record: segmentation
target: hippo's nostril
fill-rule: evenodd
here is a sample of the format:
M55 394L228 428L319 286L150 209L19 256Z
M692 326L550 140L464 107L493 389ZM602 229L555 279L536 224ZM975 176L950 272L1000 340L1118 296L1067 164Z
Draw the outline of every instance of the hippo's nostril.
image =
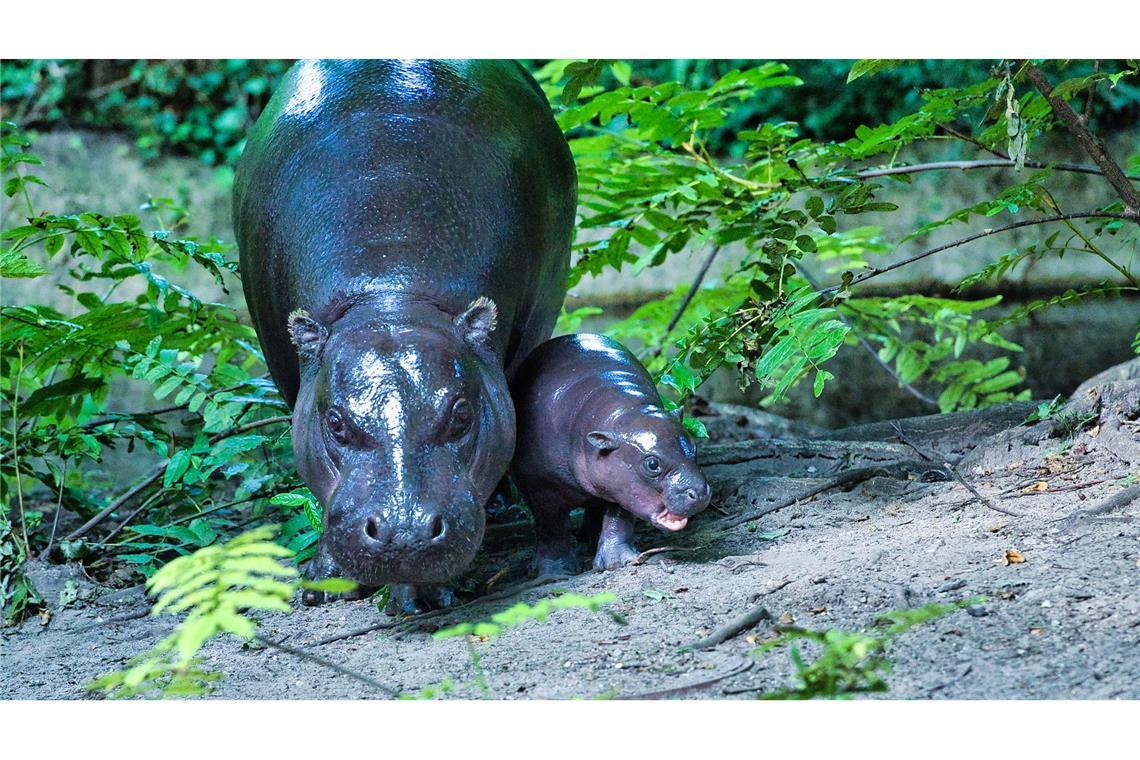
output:
M433 517L431 528L432 532L431 537L431 541L435 542L443 536L446 528L444 521L441 515L438 514Z
M696 489L690 488L685 492L685 496L688 501L694 502L698 500L698 494Z
M380 542L380 533L376 518L368 517L365 522L364 531L366 536L373 541Z

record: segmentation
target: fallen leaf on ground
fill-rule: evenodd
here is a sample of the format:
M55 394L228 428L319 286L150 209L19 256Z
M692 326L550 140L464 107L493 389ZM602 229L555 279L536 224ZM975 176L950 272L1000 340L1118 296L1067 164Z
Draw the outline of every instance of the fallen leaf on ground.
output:
M1030 635L1042 635L1042 629L1037 627L1031 627L1029 630Z
M824 606L820 606L809 610L810 613L816 615L821 614L827 612L827 608L824 604Z
M794 623L794 618L790 612L784 612L780 617L777 622L782 625L790 625Z
M1021 490L1026 493L1039 492L1048 491L1049 485L1047 481L1038 481L1030 485Z
M1100 425L1098 424L1092 428L1089 432L1089 436L1093 438L1097 437L1100 431Z
M1026 562L1024 555L1019 551L1015 549L1007 549L1002 559L1002 564L1007 566L1013 564L1020 564Z

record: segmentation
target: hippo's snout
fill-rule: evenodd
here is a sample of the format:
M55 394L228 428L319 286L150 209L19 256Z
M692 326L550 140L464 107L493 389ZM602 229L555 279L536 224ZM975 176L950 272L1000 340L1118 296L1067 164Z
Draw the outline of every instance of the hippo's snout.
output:
M365 518L362 524L363 535L361 541L366 550L376 554L396 550L410 550L415 551L427 549L444 541L447 535L448 522L440 512L434 512L415 522L408 528L398 530L380 517L372 515Z
M484 509L472 499L450 500L445 504L420 505L412 507L390 503L353 508L334 504L329 516L327 543L330 553L347 576L362 584L376 586L388 583L443 583L462 571L472 560L482 540L485 523Z
M691 516L702 511L708 506L711 496L711 488L708 483L702 476L682 483L669 491L665 498L666 509L672 514L685 517Z

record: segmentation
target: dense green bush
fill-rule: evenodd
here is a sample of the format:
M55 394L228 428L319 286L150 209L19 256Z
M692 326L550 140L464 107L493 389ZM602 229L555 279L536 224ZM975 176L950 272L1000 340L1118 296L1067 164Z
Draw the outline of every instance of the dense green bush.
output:
M148 158L164 153L192 154L209 164L233 164L244 145L244 136L291 62L286 60L189 60L179 61L54 59L5 61L0 97L6 106L6 118L29 128L50 128L58 124L124 130L134 135L141 155ZM706 146L714 154L742 155L747 144L735 139L736 133L759 122L797 121L804 136L816 139L844 140L856 126L893 122L921 107L925 90L946 87L963 87L987 78L998 62L991 60L915 60L871 78L844 84L852 61L825 59L787 61L790 71L802 81L801 87L767 89L736 105L720 127L705 134ZM691 90L703 90L730 71L758 66L765 61L741 59L649 59L625 61L619 74L628 84L653 85L674 81ZM1091 106L1092 127L1107 130L1132 127L1140 120L1140 86L1124 80L1111 88L1102 88ZM1095 65L1090 61L1075 61L1068 66L1072 76L1089 74ZM527 60L522 63L535 72L549 61ZM605 70L601 80L612 85L619 80ZM1103 64L1106 69L1120 69L1122 62L1110 61Z

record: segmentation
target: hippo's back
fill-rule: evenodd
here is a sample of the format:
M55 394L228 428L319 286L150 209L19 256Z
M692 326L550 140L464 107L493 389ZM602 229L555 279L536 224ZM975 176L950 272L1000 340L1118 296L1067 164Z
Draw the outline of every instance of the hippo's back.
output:
M634 355L620 343L604 335L592 334L575 334L561 336L547 341L531 352L522 365L512 385L519 419L528 414L535 419L558 420L556 424L566 423L570 419L558 419L564 415L573 415L583 398L594 397L595 403L612 403L616 397L629 396L657 401L659 397L651 377ZM599 391L607 400L598 398Z
M291 404L297 390L297 362L286 332L287 315L297 308L318 314L342 297L374 292L424 299L457 314L476 296L490 296L498 306L500 327L493 336L508 368L549 335L563 298L576 200L576 178L570 152L541 91L521 66L509 61L304 61L291 68L253 130L236 172L234 214L246 299L275 380Z

